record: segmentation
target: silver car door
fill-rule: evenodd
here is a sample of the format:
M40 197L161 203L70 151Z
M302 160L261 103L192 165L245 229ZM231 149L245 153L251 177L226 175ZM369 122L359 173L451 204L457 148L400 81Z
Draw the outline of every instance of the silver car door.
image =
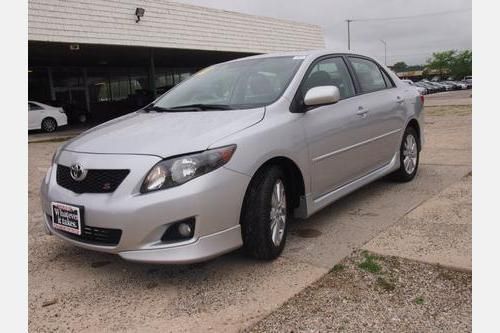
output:
M356 97L357 103L356 107L360 110L364 111L365 128L367 136L365 142L366 148L366 153L363 157L367 166L364 172L368 173L389 163L397 151L406 115L405 95L403 89L396 87L388 75L377 63L370 59L358 57L350 56L349 61L352 66L352 71L356 79L361 94Z
M318 197L359 177L367 167L364 156L369 153L366 145L360 144L366 137L367 125L362 112L358 111L359 99L355 95L354 85L343 57L337 56L322 59L312 65L305 77L299 92L303 97L309 89L317 86L334 85L340 89L341 100L335 104L320 106L306 111L303 118L306 138L309 150L311 165L311 186L314 197Z

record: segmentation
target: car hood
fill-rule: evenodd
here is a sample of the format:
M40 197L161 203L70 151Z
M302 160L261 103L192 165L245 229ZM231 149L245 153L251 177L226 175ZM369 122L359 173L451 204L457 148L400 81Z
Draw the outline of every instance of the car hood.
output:
M144 154L165 157L204 150L216 141L249 127L261 121L265 112L264 108L257 109L216 111L181 112L135 112L102 124L83 133L66 144L63 149L74 152L112 154Z

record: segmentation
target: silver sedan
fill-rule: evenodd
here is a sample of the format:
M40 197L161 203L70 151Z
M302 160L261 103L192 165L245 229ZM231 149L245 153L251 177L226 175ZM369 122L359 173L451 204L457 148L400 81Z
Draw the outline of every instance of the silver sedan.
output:
M312 51L254 56L215 65L200 71L144 108L91 129L58 149L41 187L41 198L47 232L78 246L93 250L115 253L128 260L156 263L187 263L205 260L242 247L247 254L260 259L275 259L284 249L290 217L307 218L347 194L387 174L397 181L411 181L417 173L423 141L423 99L414 88L402 82L389 70L371 58L357 54L326 51Z

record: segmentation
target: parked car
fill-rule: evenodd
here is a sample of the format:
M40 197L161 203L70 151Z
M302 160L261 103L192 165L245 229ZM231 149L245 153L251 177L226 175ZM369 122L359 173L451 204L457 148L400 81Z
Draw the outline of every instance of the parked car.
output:
M430 88L430 86L428 86L422 82L420 81L416 82L414 82L414 85L418 87L420 87L426 89L426 94L429 94L434 92L433 89Z
M445 81L446 83L451 84L455 87L456 90L460 90L467 89L467 85L464 83L456 81Z
M434 87L436 92L443 92L447 90L445 86L436 82L426 81L425 82L426 84L431 86Z
M468 89L472 88L472 76L467 76L461 81L466 84L467 84L468 88Z
M57 150L40 188L45 230L75 245L98 251L115 253L128 260L155 263L186 263L206 260L241 247L252 257L269 260L278 257L284 248L290 217L306 218L351 192L386 175L403 182L411 181L416 175L423 142L423 97L373 59L361 55L318 51L253 56L215 65L201 71L172 89L145 108L93 128L65 144Z
M427 81L419 81L418 84L424 86L428 91L428 93L435 93L439 92L444 91L444 89L443 87L439 87Z
M427 94L427 89L418 85L416 85L413 81L406 79L404 79L400 81L402 81L416 88L420 95L424 95Z
M444 88L444 91L449 91L454 90L454 86L450 84L445 83L441 81L442 82L431 82L434 84L438 86L440 86Z
M28 130L42 130L46 132L54 132L57 128L62 126L67 125L67 117L64 112L63 108L54 107L41 103L33 101L28 101Z
M462 83L466 85L467 87L467 89L471 89L472 87L472 81L468 82L470 81L459 81Z
M458 90L461 88L458 85L452 82L446 81L442 81L439 83L449 86L449 90Z

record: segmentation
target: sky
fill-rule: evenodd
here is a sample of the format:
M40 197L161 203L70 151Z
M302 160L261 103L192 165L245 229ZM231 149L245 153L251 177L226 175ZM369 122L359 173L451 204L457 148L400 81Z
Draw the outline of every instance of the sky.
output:
M174 0L179 2L256 15L278 18L314 24L322 26L326 48L347 50L347 26L346 19L353 19L351 26L351 50L374 57L384 62L384 45L381 40L385 41L387 46L387 64L391 65L399 61L404 61L409 65L424 64L433 52L455 49L459 50L472 49L472 0L350 0L346 1L324 0L293 1L286 0Z

